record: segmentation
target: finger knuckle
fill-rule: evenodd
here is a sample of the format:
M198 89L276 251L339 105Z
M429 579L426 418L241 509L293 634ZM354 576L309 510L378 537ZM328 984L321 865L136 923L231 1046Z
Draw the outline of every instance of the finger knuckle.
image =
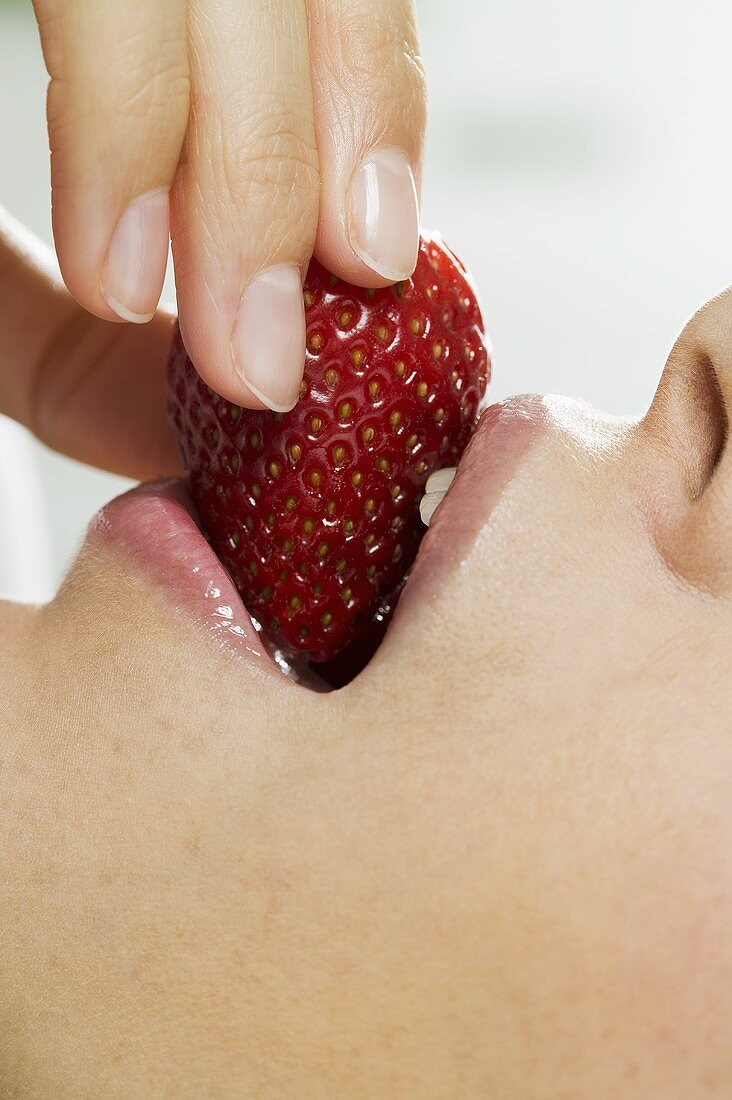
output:
M60 10L51 5L36 3L35 8L45 65L51 79L59 72L64 55L63 40L63 22Z
M347 9L340 24L338 50L345 70L368 80L390 81L423 87L425 82L423 62L419 50L416 29L412 20L406 19L399 4L375 4L359 0Z
M103 101L92 102L71 82L56 78L50 82L47 97L47 120L52 159L52 179L55 193L78 186L80 171L119 176L121 165L129 172L146 175L163 171L168 175L174 171L185 132L187 119L185 80L169 82L162 73L147 74L137 87L127 86Z
M109 79L115 91L114 108L117 113L136 123L153 123L179 121L187 115L190 90L190 80L187 59L176 47L161 50L156 53L150 53L136 47L134 42L130 41L128 50L123 52L110 70Z
M122 188L141 182L166 183L174 171L188 118L190 83L187 49L183 30L164 14L134 19L134 12L121 13L113 25L106 5L53 4L42 14L41 31L50 79L47 94L47 123L52 155L52 182L56 202L73 206L80 181L86 179L101 188L113 181Z
M311 208L318 200L320 185L318 158L314 137L309 126L298 117L279 114L275 116L259 116L243 129L237 128L222 145L224 174L229 191L250 203L270 204L273 199L302 210Z

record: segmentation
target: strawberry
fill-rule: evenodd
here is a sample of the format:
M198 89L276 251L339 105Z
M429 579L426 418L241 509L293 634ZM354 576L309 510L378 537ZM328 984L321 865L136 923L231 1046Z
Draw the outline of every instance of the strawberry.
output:
M418 508L427 477L439 467L456 465L474 429L491 369L481 314L465 268L437 235L421 239L417 268L411 280L378 291L356 288L335 278L313 260L304 285L307 325L306 362L300 400L289 414L245 410L217 395L200 380L176 330L169 362L170 408L202 524L252 614L276 647L286 654L321 662L332 658L364 631L398 588L414 558L423 531Z

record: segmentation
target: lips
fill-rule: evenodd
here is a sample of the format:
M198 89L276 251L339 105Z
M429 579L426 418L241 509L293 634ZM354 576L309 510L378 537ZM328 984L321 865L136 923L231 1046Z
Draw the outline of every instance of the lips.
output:
M193 620L201 632L217 645L269 673L276 671L259 635L232 582L199 528L195 512L184 482L177 479L140 486L111 502L92 521L88 538L91 543L115 557L166 593L174 608Z
M407 645L414 615L448 584L450 576L467 557L498 503L517 477L525 460L545 430L546 418L543 397L524 394L486 408L453 478L447 471L430 479L429 492L435 499L426 502L422 513L429 521L429 528L423 540L390 627L390 635L398 645L401 638Z
M109 503L91 523L89 539L165 592L174 610L186 615L211 642L269 676L279 676L282 671L315 687L323 687L315 678L296 675L278 655L269 652L231 580L202 533L184 482L174 480L141 486ZM389 632L397 636L409 624L410 610L437 588L445 588L450 571L459 566L541 430L544 418L542 398L521 396L487 408L456 472L444 470L432 476L422 508L422 517L430 526L400 598ZM327 676L330 686L339 686L354 677L369 660L384 635L384 625L377 623L364 648Z

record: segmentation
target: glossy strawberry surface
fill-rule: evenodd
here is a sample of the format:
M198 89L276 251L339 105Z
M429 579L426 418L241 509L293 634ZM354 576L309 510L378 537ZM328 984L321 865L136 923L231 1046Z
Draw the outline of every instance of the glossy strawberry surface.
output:
M218 396L200 380L176 330L169 362L170 408L202 525L251 612L273 643L288 654L322 662L331 659L360 634L402 581L415 556L423 531L418 506L428 476L438 468L456 465L473 431L491 370L480 309L463 266L437 235L422 238L416 272L408 282L377 291L353 287L334 278L317 261L312 263L304 286L307 326L306 362L300 401L289 414L245 410Z

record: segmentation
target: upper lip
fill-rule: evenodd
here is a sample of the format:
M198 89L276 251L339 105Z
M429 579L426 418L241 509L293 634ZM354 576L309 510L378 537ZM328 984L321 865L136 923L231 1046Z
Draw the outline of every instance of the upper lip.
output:
M483 413L477 429L462 458L453 481L437 511L423 540L398 605L391 630L395 633L411 620L412 615L434 591L445 586L447 577L468 554L507 486L514 478L522 461L542 431L545 423L544 399L535 395L521 395L490 406Z

